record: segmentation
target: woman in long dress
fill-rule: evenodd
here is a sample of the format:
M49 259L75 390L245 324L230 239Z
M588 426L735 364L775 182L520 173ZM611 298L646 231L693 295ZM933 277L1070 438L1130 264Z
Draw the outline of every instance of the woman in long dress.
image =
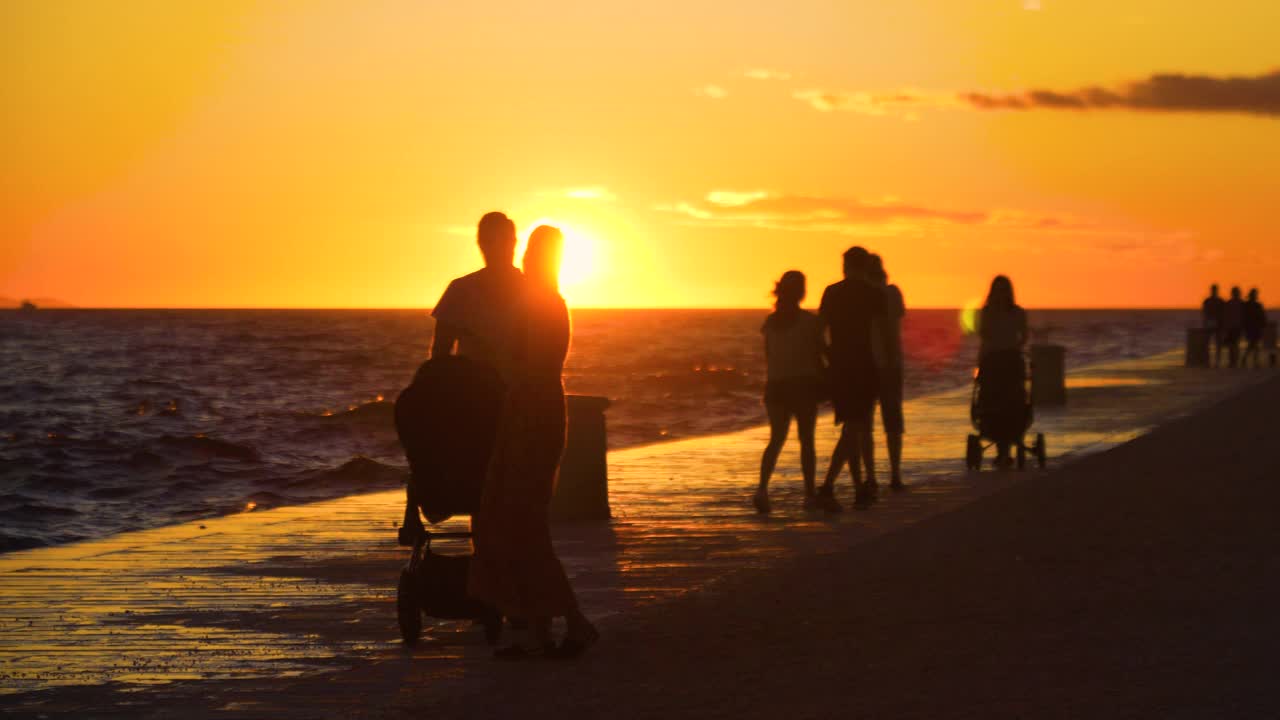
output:
M983 424L993 427L1016 429L1010 435L1020 435L1024 427L1026 404L1026 367L1022 352L1028 338L1027 314L1015 301L1013 285L1007 276L998 275L992 281L986 302L979 316L979 371L981 382L979 389L979 405ZM1011 467L1010 443L1006 437L997 441L998 454L995 461L997 466L1003 468Z
M568 309L557 287L563 239L559 229L541 225L532 232L524 259L525 284L521 336L516 346L516 374L509 387L502 423L479 509L472 519L475 551L468 587L472 596L493 605L516 626L527 626L531 637L498 651L500 657L522 657L538 651L558 657L577 656L598 639L598 633L582 613L566 574L552 546L549 524L549 508L565 443L566 413L562 374L571 334ZM567 634L558 646L551 641L550 626L555 617L567 618Z

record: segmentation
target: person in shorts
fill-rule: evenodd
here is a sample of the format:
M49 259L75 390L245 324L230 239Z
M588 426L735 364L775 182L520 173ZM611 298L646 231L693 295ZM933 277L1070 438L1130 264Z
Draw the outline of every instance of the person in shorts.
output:
M901 490L905 488L901 478L902 445L905 426L903 407L904 383L904 357L901 339L901 325L906 312L903 296L897 285L890 284L880 256L872 254L870 276L873 284L885 293L886 313L882 321L873 322L873 349L877 374L880 411L890 463L892 489Z
M824 483L818 494L818 504L829 512L837 512L842 509L834 496L834 485L846 463L850 466L855 488L855 507L865 508L874 502L876 491L872 432L873 416L878 394L878 380L873 353L872 328L874 322L885 318L887 306L885 292L869 281L870 255L863 247L853 247L843 254L844 279L827 287L820 302L819 317L828 336L828 381L837 423L843 426Z
M802 272L790 270L775 284L776 310L768 316L762 328L767 364L767 381L764 400L772 433L761 460L759 485L752 499L756 510L763 515L770 512L768 485L789 430L792 418L796 421L800 445L806 509L815 506L816 455L814 438L823 371L823 337L818 315L799 307L806 294L806 279Z

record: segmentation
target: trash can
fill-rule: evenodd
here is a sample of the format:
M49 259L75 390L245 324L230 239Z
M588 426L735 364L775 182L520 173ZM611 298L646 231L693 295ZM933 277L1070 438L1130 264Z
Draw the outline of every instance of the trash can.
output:
M605 415L610 400L602 397L571 395L567 397L567 440L555 493L550 507L552 520L574 522L607 520L611 517L608 494L607 438Z
M1038 407L1061 405L1066 404L1065 375L1065 347L1047 344L1036 344L1031 346L1031 391L1033 404Z
M1210 331L1205 328L1188 328L1186 336L1185 366L1191 368L1206 368L1210 366Z

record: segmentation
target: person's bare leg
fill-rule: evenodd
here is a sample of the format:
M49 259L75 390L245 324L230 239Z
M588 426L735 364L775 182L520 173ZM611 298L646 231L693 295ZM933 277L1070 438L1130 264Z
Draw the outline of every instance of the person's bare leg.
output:
M855 506L866 507L874 501L875 489L874 460L872 442L872 433L869 426L857 429L851 442L850 463L854 478L855 496ZM866 482L862 477L864 470L866 474Z
M816 467L816 450L815 440L816 418L816 406L811 413L807 410L797 415L797 429L801 450L801 464L804 481L804 491L806 499L815 495Z
M889 456L891 475L891 487L896 489L903 487L901 479L901 465L903 438L902 433L886 433L886 444Z
M839 512L843 509L835 498L835 483L849 459L849 448L852 443L849 438L848 426L847 422L842 428L840 436L834 449L823 486L819 489L815 499L815 505L830 513Z
M834 487L836 481L843 470L843 466L849 459L848 444L848 424L842 426L841 432L831 458L822 489L829 490Z
M790 422L790 416L785 407L779 404L770 403L766 405L770 422L771 436L762 456L760 470L759 484L753 501L758 511L766 514L769 510L768 495L768 484L775 469L778 457L788 434Z
M864 431L859 433L860 447L860 453L863 467L865 471L867 484L873 488L877 485L874 455L874 436L870 426Z

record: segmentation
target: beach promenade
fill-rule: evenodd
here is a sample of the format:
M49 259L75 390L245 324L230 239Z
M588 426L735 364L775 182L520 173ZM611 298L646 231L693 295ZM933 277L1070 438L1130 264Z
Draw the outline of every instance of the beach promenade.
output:
M755 517L747 505L765 429L616 452L610 457L612 524L558 527L556 539L589 615L600 618L605 640L586 660L572 664L495 664L477 632L458 622L433 625L419 649L403 650L394 627L394 581L406 551L393 545L400 495L393 492L232 516L0 557L0 709L18 715L280 717L510 716L623 716L829 716L846 710L897 717L1018 717L1270 715L1261 684L1280 623L1271 621L1280 565L1274 541L1277 426L1280 386L1273 373L1186 371L1173 354L1080 370L1069 378L1070 405L1039 417L1051 451L1049 472L962 472L968 410L967 389L909 402L908 493L887 494L873 510L831 517L801 512L794 447L784 451L770 518ZM833 432L824 421L818 447L830 450Z

